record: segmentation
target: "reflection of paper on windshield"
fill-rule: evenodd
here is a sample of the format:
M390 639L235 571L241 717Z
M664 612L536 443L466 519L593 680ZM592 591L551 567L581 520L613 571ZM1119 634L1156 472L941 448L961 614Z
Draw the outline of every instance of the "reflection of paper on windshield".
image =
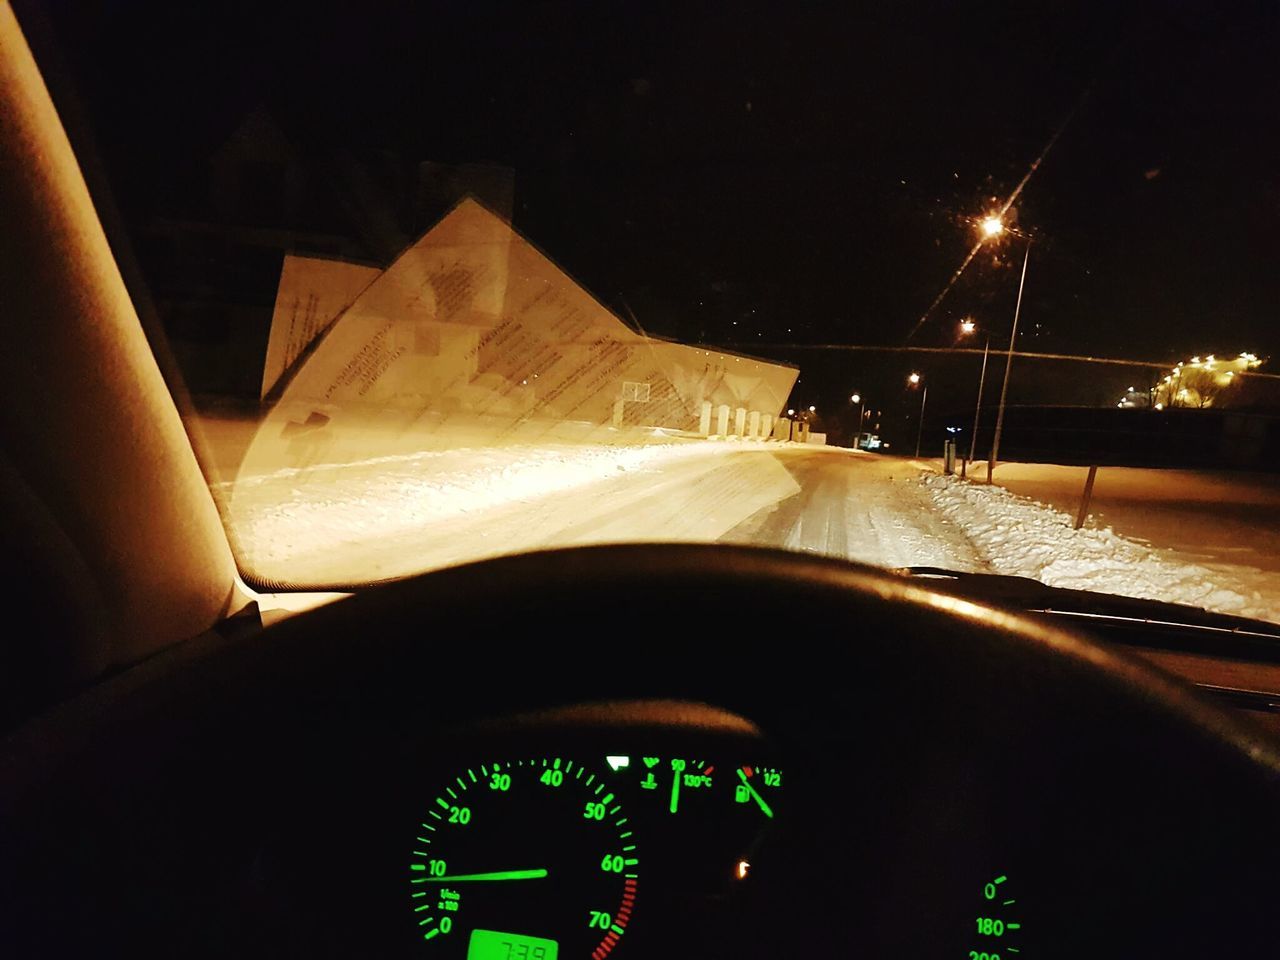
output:
M358 296L381 273L377 268L340 261L289 255L284 260L270 330L260 396L265 398L312 343Z
M320 465L354 464L435 449L570 441L614 444L643 441L655 428L692 434L707 422L707 406L734 413L734 419L716 419L714 432L742 431L748 414L753 431L763 417L776 417L798 373L793 367L645 337L626 325L502 220L472 200L462 202L366 287L296 366L242 463L242 476L264 476L284 469L294 475Z

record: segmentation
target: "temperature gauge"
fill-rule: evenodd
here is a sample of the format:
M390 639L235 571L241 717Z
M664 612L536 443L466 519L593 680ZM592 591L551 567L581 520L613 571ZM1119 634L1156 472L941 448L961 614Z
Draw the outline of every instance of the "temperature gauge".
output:
M678 813L682 792L686 796L692 791L710 791L713 785L714 766L701 760L687 761L683 759L673 758L670 762L670 780L669 811L673 814Z

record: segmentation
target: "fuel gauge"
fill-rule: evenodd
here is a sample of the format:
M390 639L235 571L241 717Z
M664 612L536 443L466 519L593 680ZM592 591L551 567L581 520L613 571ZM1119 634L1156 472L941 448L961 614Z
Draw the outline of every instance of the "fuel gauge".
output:
M774 815L772 806L764 795L781 788L781 772L774 768L760 768L749 766L741 766L736 769L735 774L734 799L735 803L753 805L767 818L772 819Z

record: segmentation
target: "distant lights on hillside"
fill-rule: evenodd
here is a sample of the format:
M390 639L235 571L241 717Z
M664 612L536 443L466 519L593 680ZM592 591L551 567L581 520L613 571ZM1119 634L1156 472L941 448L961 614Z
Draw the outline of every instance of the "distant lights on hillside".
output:
M1246 351L1231 359L1220 360L1215 354L1193 356L1188 360L1177 363L1147 393L1137 393L1131 387L1116 406L1131 408L1148 406L1160 410L1176 407L1207 408L1212 406L1234 387L1240 375L1256 369L1264 362L1256 354Z

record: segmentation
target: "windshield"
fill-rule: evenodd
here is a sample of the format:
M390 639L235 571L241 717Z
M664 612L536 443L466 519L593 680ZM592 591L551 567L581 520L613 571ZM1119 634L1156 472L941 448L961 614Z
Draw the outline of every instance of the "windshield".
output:
M1022 575L1053 585L1164 600L1280 622L1280 392L1276 215L1280 212L1275 53L1280 36L1274 5L884 5L867 9L562 3L206 9L144 1L45 13L71 77L90 178L141 312L156 323L181 375L185 414L246 581L270 589L344 589L490 556L591 542L702 541L780 547L880 565Z

